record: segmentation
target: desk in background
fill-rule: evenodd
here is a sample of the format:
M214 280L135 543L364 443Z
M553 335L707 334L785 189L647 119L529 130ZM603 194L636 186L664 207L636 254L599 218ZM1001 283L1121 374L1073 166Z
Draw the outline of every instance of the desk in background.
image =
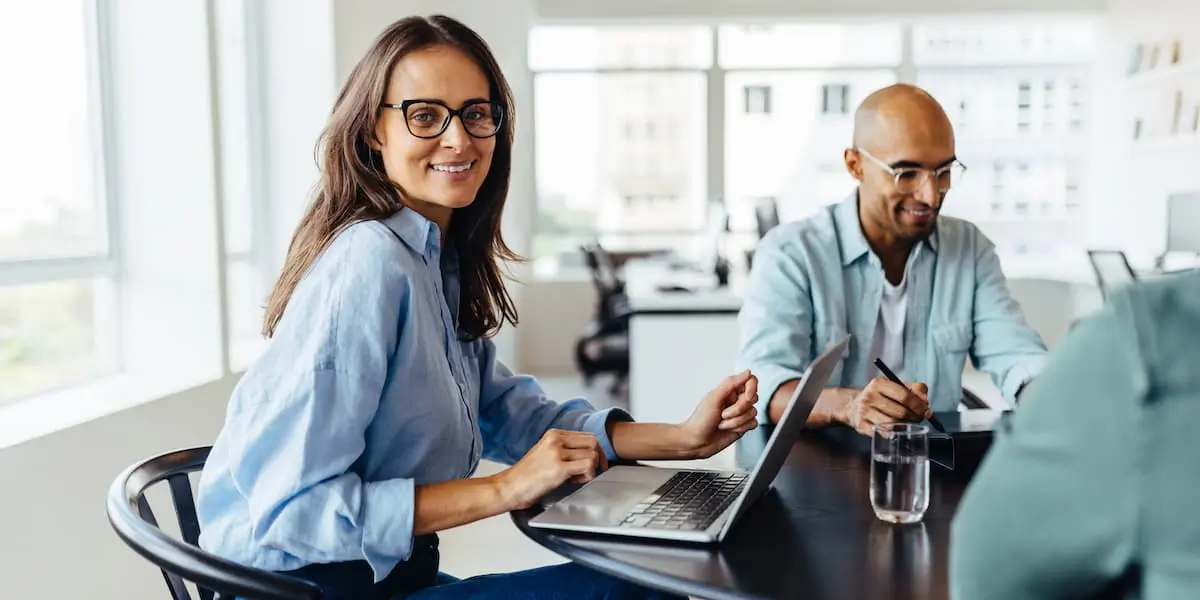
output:
M651 422L677 422L687 417L705 394L736 367L738 348L737 313L741 305L742 276L735 276L727 287L716 287L716 277L699 272L675 269L660 261L636 261L626 265L624 275L631 314L629 325L630 367L628 394L631 413L636 420ZM693 291L665 291L661 288L675 286Z

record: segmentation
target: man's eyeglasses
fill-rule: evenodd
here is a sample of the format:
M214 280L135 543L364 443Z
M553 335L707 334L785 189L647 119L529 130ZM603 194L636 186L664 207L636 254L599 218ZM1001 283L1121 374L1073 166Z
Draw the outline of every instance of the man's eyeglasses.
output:
M504 113L503 106L496 102L482 101L470 102L456 110L438 100L405 100L399 104L384 103L381 107L402 110L409 132L416 137L426 139L436 138L444 133L453 117L458 116L468 134L476 138L488 138L496 135L502 125Z
M939 193L945 194L954 183L960 182L965 175L967 167L956 159L950 163L935 169L930 169L922 167L892 167L859 147L854 150L866 157L893 176L897 190L904 194L911 194L917 191L924 183L926 179L931 177L935 183L935 187Z

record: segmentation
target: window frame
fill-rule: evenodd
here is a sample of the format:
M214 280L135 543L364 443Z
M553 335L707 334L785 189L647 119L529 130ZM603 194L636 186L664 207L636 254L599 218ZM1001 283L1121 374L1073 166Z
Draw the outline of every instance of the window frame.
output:
M525 61L536 90L538 77L568 74L598 75L688 73L700 74L705 77L707 94L706 101L706 184L703 196L706 202L725 196L725 126L728 103L726 97L726 75L733 73L818 73L833 71L855 72L870 71L892 71L900 82L903 71L909 67L904 61L911 60L911 52L904 50L898 64L863 63L837 67L819 66L788 66L723 67L720 63L721 42L718 28L730 22L700 22L707 27L711 36L711 57L708 68L686 67L619 67L607 66L594 68L554 67L534 69ZM702 226L698 228L647 229L631 230L595 230L592 235L576 234L544 234L556 243L565 240L611 236L633 239L680 235L705 235L708 228ZM729 232L736 239L752 240L755 233L753 223L733 228ZM568 252L551 257L556 261L573 263L578 261L577 252ZM912 24L901 24L902 48L908 48ZM536 129L539 123L530 119L533 154L537 156ZM542 235L535 219L532 234L532 245L536 247ZM539 197L535 165L535 203ZM592 23L576 23L580 25L605 25ZM556 25L561 23L543 23L539 25ZM537 104L536 93L531 102ZM769 116L769 112L754 115ZM535 260L549 258L533 256ZM773 93L767 84L768 94Z
M240 12L240 27L245 38L244 71L235 73L246 80L235 96L222 97L222 61L229 49L221 44L217 0L196 10L204 16L189 39L191 58L206 56L202 98L212 126L190 132L212 142L212 169L195 176L213 185L213 194L205 199L214 217L214 240L207 233L197 234L216 246L215 259L215 277L201 302L214 310L212 346L207 339L198 345L191 340L163 340L161 348L147 349L147 325L136 312L155 292L146 293L147 274L134 273L122 247L128 243L141 250L142 241L125 239L133 231L121 231L125 220L146 198L123 197L131 151L136 155L143 147L126 147L122 105L116 103L118 89L129 82L118 77L126 72L129 51L115 35L125 27L125 13L100 0L81 0L84 10L89 144L101 244L96 252L89 254L11 259L0 259L0 289L59 282L102 281L103 293L95 300L106 320L94 323L97 370L88 376L56 382L0 400L0 411L84 400L99 395L100 404L119 405L154 390L175 390L184 385L230 376L245 369L267 343L255 331L254 340L230 330L236 313L247 308L230 303L230 270L245 265L253 271L254 296L264 296L273 284L275 209L267 176L267 123L265 6L228 0L229 8ZM231 202L249 202L249 247L229 249L225 219ZM187 349L198 365L184 373L162 374L161 369L147 365L148 351L168 354ZM231 160L245 160L248 176L236 194L231 194L227 175ZM243 126L230 137L222 109L223 101L245 111ZM247 146L246 155L231 157L221 150L239 142Z
M246 266L252 271L252 294L264 298L274 284L270 270L273 242L272 216L267 183L263 174L267 163L266 128L267 101L265 92L264 39L262 28L265 17L260 3L248 3L237 0L216 0L210 5L209 20L210 79L213 83L213 103L215 118L216 157L218 246L221 255L219 272L220 310L223 345L222 360L226 375L247 368L265 342L256 332L246 337L234 330L233 312L246 309L231 304L231 272L235 267ZM244 62L244 96L226 99L221 94L228 88L221 83L231 74L225 70L228 50L221 43L221 25L218 13L222 10L234 10L239 12L240 33L244 41L243 54L235 59ZM231 143L224 128L229 121L223 113L224 100L230 100L245 109L243 134L246 147L246 177L244 195L232 190L225 173L230 167L225 147ZM249 222L249 250L230 250L226 219L229 204L235 201L248 202ZM222 1L233 8L223 8Z
M92 183L98 219L96 224L101 244L98 252L40 258L0 259L0 287L13 288L40 284L105 280L112 291L105 300L92 300L109 305L112 326L94 325L97 332L97 372L89 379L65 381L8 398L0 398L0 407L11 405L36 396L83 384L90 380L119 372L125 366L120 348L125 316L120 309L122 292L120 263L121 237L118 197L113 188L112 158L113 138L111 130L113 98L111 84L113 71L109 51L110 30L105 11L101 10L97 0L81 0L83 8L83 40L87 62L86 67L87 120L89 124L88 153L93 175Z
M703 200L709 201L725 195L725 124L727 116L725 81L727 74L743 72L829 72L892 71L897 83L917 84L920 73L965 71L978 68L1003 70L1016 67L1022 69L1083 67L1080 83L1086 86L1094 85L1095 77L1088 70L1089 63L1050 61L1016 65L996 64L929 64L918 61L915 50L914 30L927 20L913 18L899 22L901 43L899 61L894 64L855 64L832 67L827 66L757 67L724 67L720 64L721 38L718 31L722 25L746 25L735 20L689 20L687 24L703 24L710 29L712 58L707 69L672 67L533 68L526 64L535 85L538 77L566 73L599 75L610 74L687 72L704 74L707 82L706 187ZM531 233L531 245L537 247L540 243L558 245L565 239L575 239L582 234L542 233L536 220ZM610 236L632 239L661 235L668 231L625 230L613 231L594 231L592 238ZM574 265L579 259L576 252L560 252L552 256L532 256L537 261L551 260L556 264ZM1082 114L1083 128L1076 131L1073 120L1064 134L1074 137L1088 138L1094 126L1093 120ZM539 22L535 26L573 25L602 27L614 24L606 21L559 21ZM705 229L669 230L671 234L704 235ZM870 19L848 17L837 21L848 24L876 22ZM730 232L736 236L753 235L753 228L739 227ZM952 20L968 18L961 15L932 15L936 19ZM534 166L535 212L538 208L537 175ZM535 157L538 151L535 140L532 144ZM830 112L828 116L843 116L848 115ZM538 123L531 121L531 127L537 129ZM1056 14L1048 13L1047 18L1054 18ZM1084 157L1063 156L1078 159Z

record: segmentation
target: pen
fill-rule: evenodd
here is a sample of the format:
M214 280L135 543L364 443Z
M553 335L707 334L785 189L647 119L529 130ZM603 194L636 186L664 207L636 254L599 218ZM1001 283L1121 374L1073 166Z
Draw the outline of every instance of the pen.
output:
M880 358L875 358L874 364L889 380L908 389L907 387L897 376ZM947 430L932 413L928 420L939 432L945 434Z

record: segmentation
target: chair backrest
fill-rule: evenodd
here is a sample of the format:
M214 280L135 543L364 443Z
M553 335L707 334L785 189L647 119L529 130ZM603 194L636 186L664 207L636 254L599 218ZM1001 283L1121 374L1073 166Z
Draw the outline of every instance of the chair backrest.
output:
M1130 265L1124 252L1116 250L1088 250L1088 257L1096 276L1102 294L1106 296L1111 291L1121 285L1136 281L1136 275Z
M201 600L239 597L257 600L320 600L323 594L315 584L295 578L234 563L203 551L197 546L200 530L189 475L202 469L212 447L198 447L170 452L144 460L129 467L118 476L111 486L107 498L107 513L110 524L121 539L144 558L159 567L174 600L192 600L184 581L196 583ZM167 482L183 542L162 531L146 497L147 489L163 481Z
M615 265L610 254L599 244L595 243L581 247L598 293L603 297L623 291L623 285L617 273Z
M584 254L597 292L597 324L604 330L611 331L624 328L630 312L628 299L625 293L625 285L619 276L611 255L597 243L580 247Z
M756 228L757 236L761 239L771 229L780 224L777 202L774 197L763 197L756 200L755 205Z

